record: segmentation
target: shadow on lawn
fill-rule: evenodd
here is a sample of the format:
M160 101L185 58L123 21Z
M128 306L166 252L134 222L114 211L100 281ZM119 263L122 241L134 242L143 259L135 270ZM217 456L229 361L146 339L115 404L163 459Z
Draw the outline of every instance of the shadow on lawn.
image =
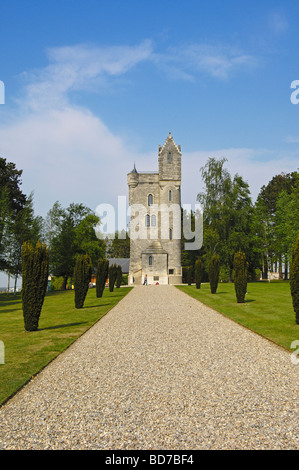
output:
M49 330L57 329L67 327L82 325L88 323L88 322L83 321L85 322L80 322L64 324L53 326L46 327L42 328L38 328L38 331Z
M110 305L110 303L104 303L106 304L102 303L104 304L93 305L89 306L85 306L82 308L86 309L93 308L97 308Z

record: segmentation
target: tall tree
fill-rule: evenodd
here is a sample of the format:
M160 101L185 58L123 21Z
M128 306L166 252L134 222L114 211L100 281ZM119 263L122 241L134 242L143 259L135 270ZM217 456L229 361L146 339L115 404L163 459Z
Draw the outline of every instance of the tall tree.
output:
M251 236L251 229L252 205L248 183L246 183L237 173L233 178L224 166L226 158L218 160L214 158L210 158L204 167L201 168L202 179L205 185L204 191L198 194L197 198L203 208L204 230L203 228L204 238L205 264L208 265L209 259L217 252L220 258L220 265L228 268L231 277L233 266L233 258L235 252L241 249L249 256L252 248L250 244Z
M22 170L17 170L15 164L11 162L7 162L5 158L0 158L0 269L4 271L7 267L7 261L4 256L7 250L6 244L9 239L8 232L8 226L11 222L24 207L27 199L20 188L21 184L21 180Z
M34 246L40 238L43 223L42 218L38 216L34 216L33 201L33 196L31 193L24 206L10 222L7 226L7 233L6 256L5 255L6 263L6 270L9 280L11 275L14 277L14 292L16 292L17 281L22 271L22 247L24 242L31 242Z
M50 243L50 266L51 274L58 276L62 276L64 279L63 287L65 290L68 277L72 277L77 254L88 254L91 258L93 263L96 265L98 258L104 255L104 243L96 237L95 231L95 227L99 220L90 209L82 204L71 204L67 209L63 209L57 201L47 216L46 225L49 229L48 235Z

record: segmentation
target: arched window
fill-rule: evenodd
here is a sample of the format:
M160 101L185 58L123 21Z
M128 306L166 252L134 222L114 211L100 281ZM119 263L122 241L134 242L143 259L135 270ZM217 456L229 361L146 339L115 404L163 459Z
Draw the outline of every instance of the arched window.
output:
M152 206L153 204L153 196L154 195L150 194L148 196L148 206Z
M149 256L149 266L152 266L152 262L153 262L152 256Z
M150 227L150 216L148 213L145 217L145 225L146 227Z
M171 163L172 161L172 155L170 151L168 154L168 162Z
M169 239L172 240L172 229L170 229L169 232Z
M172 201L172 192L173 191L169 190L169 201Z
M156 215L152 215L151 218L151 226L154 227L156 226Z

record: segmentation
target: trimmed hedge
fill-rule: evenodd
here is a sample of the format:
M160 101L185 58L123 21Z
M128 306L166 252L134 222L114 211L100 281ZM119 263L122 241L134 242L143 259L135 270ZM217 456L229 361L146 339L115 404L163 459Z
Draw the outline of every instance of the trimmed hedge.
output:
M113 292L115 283L116 282L117 274L117 268L116 264L114 264L109 267L109 291L112 292Z
M122 283L122 269L120 265L118 265L116 269L116 288L120 288L120 287Z
M201 258L197 259L199 260L196 260L194 268L195 280L196 288L199 289L200 289L204 271L204 266L203 262Z
M208 266L209 279L210 285L210 289L212 294L215 294L217 290L219 278L220 268L220 260L219 255L215 254L211 256Z
M35 331L38 329L38 325L41 312L48 283L49 265L49 251L46 245L38 241L35 247L29 242L25 242L22 247L22 303L24 322L26 331Z
M240 250L234 255L234 281L237 303L245 303L245 296L247 289L247 275L248 265L245 254Z
M83 307L85 299L87 294L92 273L92 263L89 255L78 254L76 260L74 271L74 278L75 300L75 307L78 309Z
M299 324L299 234L298 234L296 242L293 246L292 259L290 269L290 286L292 298L293 305L295 316L296 324Z
M98 298L102 297L105 288L105 284L108 277L109 265L109 261L105 259L99 259L97 267L96 278L96 297Z

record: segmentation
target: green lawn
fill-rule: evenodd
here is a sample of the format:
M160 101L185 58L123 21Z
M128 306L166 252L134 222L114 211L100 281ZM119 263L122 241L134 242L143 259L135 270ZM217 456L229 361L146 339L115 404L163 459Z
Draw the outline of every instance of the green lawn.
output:
M31 377L37 373L72 343L120 301L131 289L130 287L122 287L111 292L106 288L102 298L96 298L96 289L89 289L83 309L75 309L74 302L74 291L57 292L47 293L40 318L38 332L25 332L20 293L15 297L11 294L0 294L0 339L5 345L5 364L0 364L0 405L28 381Z
M242 325L269 339L288 350L291 350L291 343L295 340L299 340L299 326L295 322L295 314L292 305L289 282L283 281L271 281L270 283L266 282L257 282L249 283L244 304L237 304L236 299L235 292L233 283L224 283L218 284L217 294L211 294L209 284L202 284L200 289L196 289L195 285L177 286L179 289Z

